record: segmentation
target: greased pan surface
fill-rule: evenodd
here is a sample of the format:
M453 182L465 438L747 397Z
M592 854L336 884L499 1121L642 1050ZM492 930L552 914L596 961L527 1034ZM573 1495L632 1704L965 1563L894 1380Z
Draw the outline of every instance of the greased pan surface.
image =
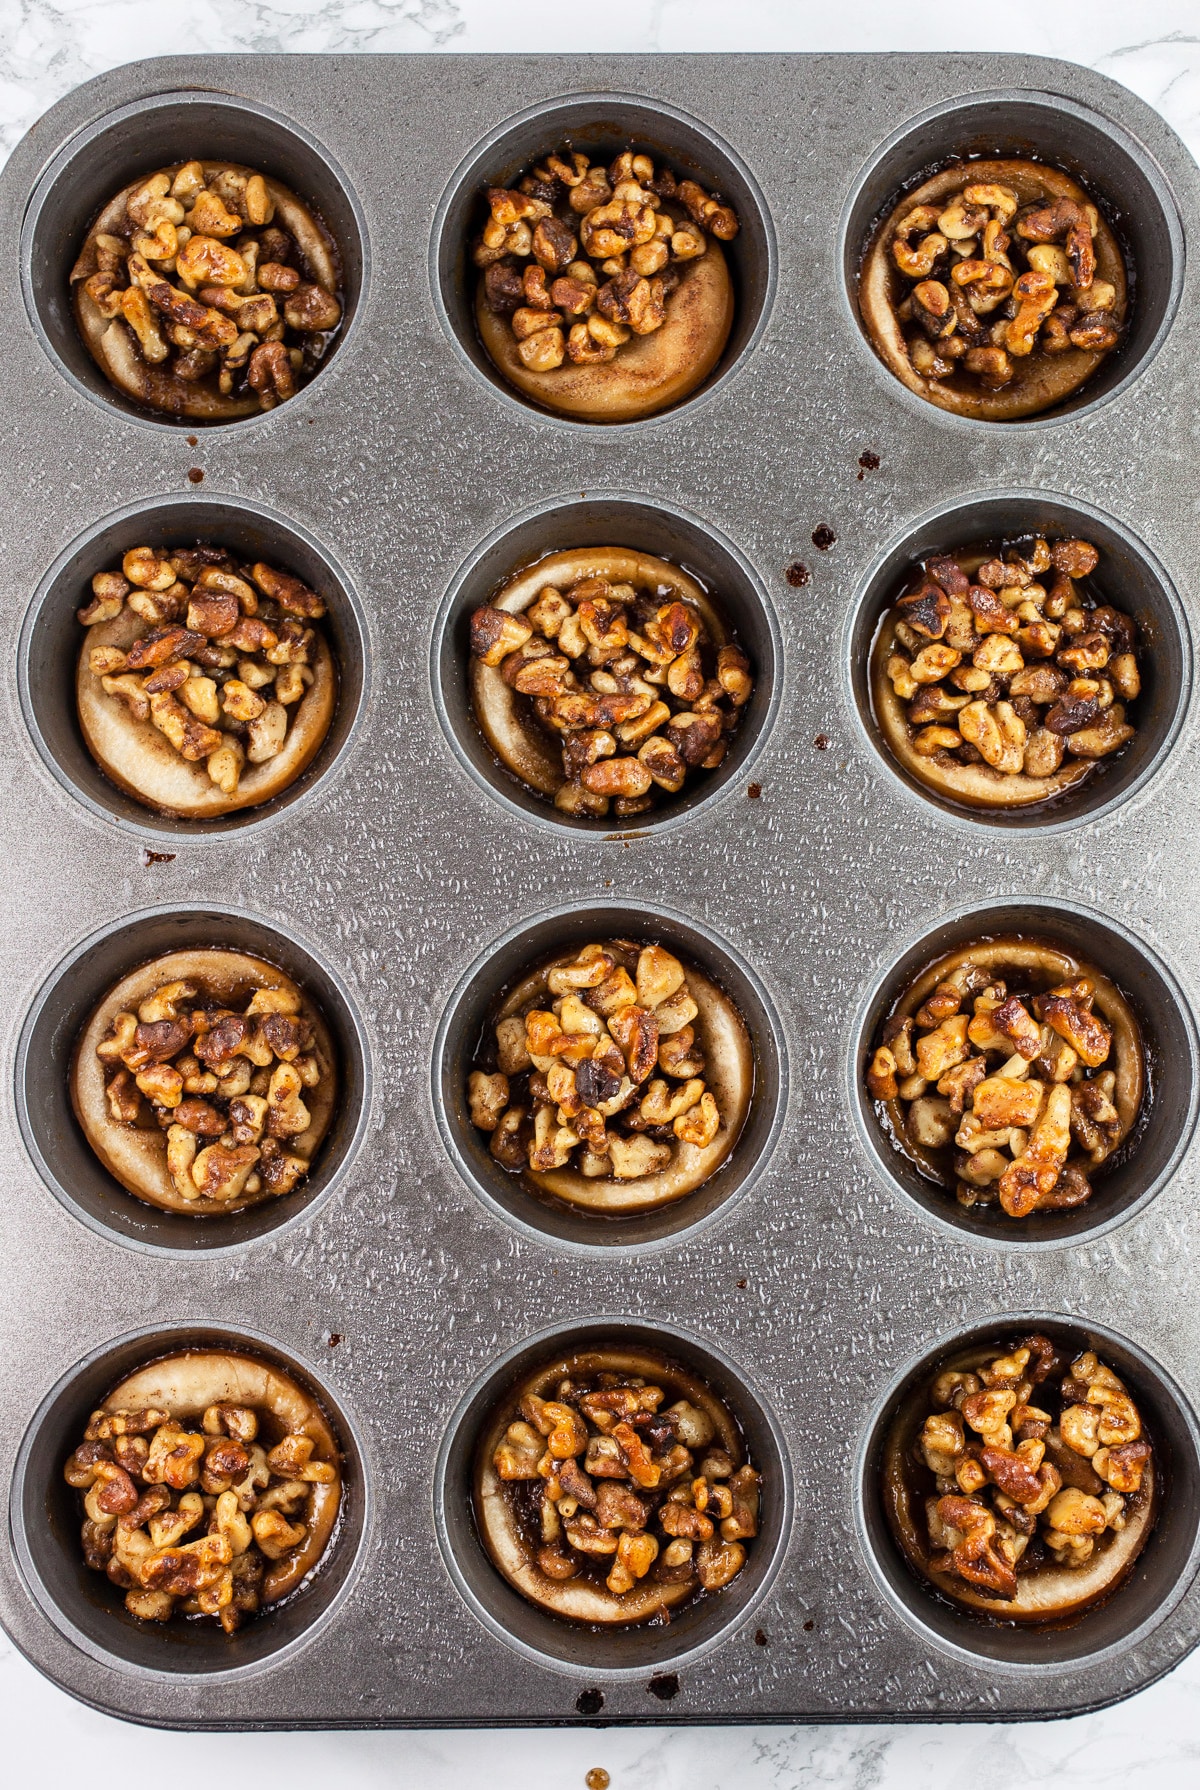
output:
M1161 1371L1179 1509L1189 1507L1198 1455L1189 1409L1200 1404L1193 1004L1200 985L1200 726L1190 709L1190 634L1197 614L1194 457L1196 278L1184 261L1200 221L1198 172L1165 123L1098 75L1026 56L174 58L115 71L77 91L44 118L15 153L0 182L0 289L10 319L0 370L0 639L10 696L1 782L6 926L0 1247L15 1294L0 1307L2 1475L17 1470L0 1614L19 1648L60 1685L114 1714L157 1724L239 1727L1035 1717L1097 1706L1151 1683L1200 1638L1194 1530L1181 1523L1148 1551L1133 1620L1049 1668L964 1646L962 1631L938 1625L884 1560L885 1540L860 1491L883 1402L919 1357L1013 1313L1077 1319L1140 1385ZM604 1250L516 1222L464 1180L443 1143L434 1044L448 1003L483 950L526 927L587 938L586 910L652 910L747 966L773 1028L761 1058L766 1143L752 1186L693 1227ZM643 1635L620 1663L565 1656L481 1613L452 1427L503 1361L552 1328L661 1327L664 1349L691 1339L742 1378L775 1481L777 1538L753 1596L715 1633ZM166 1352L185 1332L274 1348L309 1376L348 1435L349 1528L317 1620L281 1631L280 1645L156 1670L152 1650L133 1663L54 1613L70 1590L39 1569L41 1486L25 1474L59 1461L43 1421L101 1394L105 1348L141 1327L145 1353ZM1107 934L1164 966L1129 991L1178 1000L1152 1193L1083 1233L1031 1244L955 1228L867 1148L854 1095L855 1060L868 1015L897 964L947 948L964 911L1082 940L1094 914ZM88 975L106 987L104 944L59 967L94 936L114 941L111 981L180 916L210 907L227 917L228 942L279 940L279 962L328 964L360 1071L334 1188L241 1244L224 1233L215 1251L107 1220L57 1195L33 1065L49 1074ZM618 541L635 505L642 550L670 552L671 540L729 543L759 589L746 649L772 668L749 756L696 810L617 834L566 828L467 771L445 736L460 710L462 659L438 653L458 572L487 542L539 515L544 548ZM76 647L72 582L47 576L106 517L153 498L154 540L209 501L314 544L343 580L361 618L338 639L353 662L335 761L279 811L191 832L113 801L80 768L66 706ZM910 788L880 754L861 701L859 596L902 545L971 538L972 506L1028 491L1028 518L1106 517L1114 555L1126 554L1162 666L1152 693L1155 753L1084 812L1056 811L1016 826L948 814ZM498 388L455 325L457 177L553 146L577 116L661 139L725 170L744 221L733 356L694 401L620 430L572 425L531 410ZM59 323L53 204L29 201L43 174L72 140L80 232L122 146L204 136L198 152L257 157L319 201L345 257L348 322L330 363L302 393L270 414L236 427L193 431L137 417L99 396ZM1080 409L1029 424L987 428L923 406L886 372L863 338L848 298L843 219L854 244L903 178L993 132L1091 169L1140 239L1137 305L1130 349L1085 390ZM548 510L572 505L575 540L556 539ZM92 127L109 118L116 136L91 149Z

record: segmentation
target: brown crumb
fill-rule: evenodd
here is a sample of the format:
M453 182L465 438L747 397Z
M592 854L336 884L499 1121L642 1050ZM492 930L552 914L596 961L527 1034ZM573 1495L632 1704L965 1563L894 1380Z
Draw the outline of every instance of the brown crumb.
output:
M199 438L195 435L190 435L186 437L187 445L194 447L199 446Z
M766 1647L769 1643L767 1634L761 1627L755 1630L754 1639L754 1644L760 1647Z
M828 551L836 541L837 537L833 530L827 525L822 523L814 530L811 538L814 545L822 552Z
M142 851L142 863L145 868L160 863L168 863L174 861L177 854L171 853L156 852L145 846Z
M759 799L762 794L762 785L756 782L753 782L748 785L747 794L750 799Z
M739 1278L735 1283L738 1289L744 1290L748 1287L748 1282L746 1278Z
M785 575L786 581L795 588L802 588L810 582L810 574L808 568L803 562L795 561L786 568Z
M339 1346L342 1340L342 1334L334 1332L329 1334L328 1339L328 1346L332 1348Z
M878 469L881 463L879 454L867 449L859 458L858 464L860 469L857 475L858 481L862 481L867 471L873 471Z
M810 1618L803 1623L803 1628L805 1632L812 1632L815 1627L815 1621Z
M205 474L202 469L194 467L188 470L187 478L190 482L197 485L203 482Z
M814 739L814 747L818 750L825 751L828 747L830 742L828 736L823 733L819 733Z

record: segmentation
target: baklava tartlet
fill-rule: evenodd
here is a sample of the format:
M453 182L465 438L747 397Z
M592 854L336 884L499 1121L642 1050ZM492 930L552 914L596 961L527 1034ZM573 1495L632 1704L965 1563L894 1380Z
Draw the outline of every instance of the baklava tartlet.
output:
M145 806L170 817L205 820L268 802L302 776L325 740L336 708L338 671L321 623L326 614L325 600L292 574L260 560L246 565L222 547L201 543L188 547L132 547L119 564L93 576L90 600L77 613L85 629L76 672L76 706L85 743L106 777Z
M1126 995L1096 967L1050 941L1006 936L981 939L937 959L902 991L884 1022L865 1077L881 1123L891 1141L925 1177L947 1188L965 1207L995 1207L1012 1219L1080 1207L1092 1197L1092 1180L1135 1142L1147 1096L1146 1060L1138 1020Z
M87 1565L125 1592L125 1608L138 1619L165 1623L175 1618L218 1623L227 1634L296 1591L319 1566L336 1528L342 1490L341 1455L335 1433L316 1399L283 1369L234 1349L188 1349L148 1363L118 1384L91 1417L83 1438L65 1463L65 1480L82 1495L82 1551Z
M935 794L972 809L1018 809L1052 801L1091 778L1133 739L1142 680L1142 644L1133 618L1103 601L1099 552L1085 540L1032 537L931 556L913 568L904 591L884 614L872 649L870 673L873 708L885 743L903 769Z
M180 420L221 423L255 415L285 401L313 376L332 345L342 319L341 274L337 248L315 211L280 182L242 164L195 159L144 175L115 194L92 224L70 277L76 322L88 351L112 386L136 404Z
M262 959L231 949L199 947L172 952L132 970L112 988L87 1021L76 1047L71 1070L72 1105L91 1148L120 1185L152 1206L201 1218L236 1212L292 1192L305 1178L336 1111L338 1078L333 1042L319 1010L292 978Z
M569 1622L609 1626L663 1620L685 1603L720 1591L742 1571L758 1528L760 1475L749 1460L736 1417L695 1372L654 1353L634 1348L602 1346L557 1358L529 1374L501 1401L482 1431L476 1456L474 1502L477 1527L491 1560L507 1581L532 1604Z
M1041 1334L964 1349L947 1360L906 1398L886 1441L883 1469L884 1503L891 1530L911 1568L942 1596L979 1616L1008 1623L1061 1625L1109 1598L1128 1576L1156 1520L1159 1485L1153 1441L1126 1386L1094 1349L1067 1352Z
M734 287L721 245L735 238L740 224L734 211L690 178L679 180L666 164L628 149L606 167L567 147L533 167L514 187L486 189L487 219L472 252L479 275L475 311L483 348L504 379L529 400L581 422L619 423L654 414L684 399L708 378L726 346L734 315Z
M474 711L486 741L507 771L570 817L626 819L651 810L720 766L754 689L751 664L723 620L718 602L697 580L666 560L632 549L605 547L556 552L515 575L470 618L471 686Z
M1071 176L1045 163L1013 158L954 163L903 195L875 232L866 250L859 279L859 311L872 344L891 371L911 390L938 407L972 418L1000 422L1040 414L1063 402L1089 380L1120 341L1127 317L1128 285L1124 256L1113 230L1087 192Z
M471 1122L489 1136L490 1155L539 1196L602 1216L626 1216L665 1206L694 1192L717 1171L733 1150L748 1114L754 1081L754 1052L744 1021L728 994L696 964L686 964L659 943L604 938L546 961L501 993L469 1076L467 1092Z

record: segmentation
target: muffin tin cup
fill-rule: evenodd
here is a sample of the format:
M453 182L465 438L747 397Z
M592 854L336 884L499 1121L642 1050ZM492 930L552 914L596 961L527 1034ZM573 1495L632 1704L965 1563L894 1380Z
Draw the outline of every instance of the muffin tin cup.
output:
M134 179L178 162L185 150L191 159L221 159L243 164L282 181L313 209L337 243L343 278L343 317L334 346L334 357L352 333L357 312L366 295L370 258L363 211L348 181L327 150L305 128L277 112L234 95L211 91L163 91L109 111L81 128L47 165L24 213L20 249L20 279L27 317L45 352L72 388L121 412L143 426L182 433L259 425L272 419L272 412L230 423L198 424L196 419L172 419L135 405L108 382L85 348L74 323L68 277L91 222L108 200ZM298 395L301 406L329 361Z
M985 492L947 503L906 525L903 535L884 546L864 578L847 619L842 668L849 702L871 747L908 793L934 806L951 825L995 830L1000 837L1025 828L1046 835L1121 814L1168 764L1191 700L1193 651L1190 622L1168 573L1148 546L1126 524L1083 500L1040 488ZM1132 711L1137 735L1111 762L1100 761L1082 785L1049 802L1022 809L983 809L955 803L920 781L892 754L875 715L870 682L871 649L884 615L907 587L918 562L936 553L947 553L1022 533L1089 540L1100 552L1100 562L1090 582L1102 600L1131 616L1137 625L1142 690Z
M643 430L716 395L752 353L767 323L778 277L778 257L772 216L750 166L708 125L667 103L623 92L574 93L546 101L503 121L477 143L452 176L435 214L430 249L429 274L435 311L462 361L511 406L572 430ZM737 213L740 229L732 244L722 245L730 265L736 306L731 336L711 376L699 390L662 414L616 425L579 422L530 403L509 386L490 361L478 336L473 309L477 273L468 250L486 215L484 188L510 185L545 156L567 145L606 163L631 144L719 195Z
M892 380L921 411L934 408L892 378L862 330L857 307L857 277L862 254L875 225L885 219L905 189L919 185L942 165L961 159L1000 157L1027 158L1059 167L1079 180L1106 216L1133 267L1127 337L1082 388L1048 414L997 425L936 410L945 424L977 430L1051 427L1067 417L1077 421L1123 391L1148 367L1171 329L1184 284L1185 250L1178 204L1166 175L1145 146L1113 119L1060 93L1009 88L945 100L903 123L872 155L851 189L842 218L840 248L844 298L861 333L862 347L880 376Z
M198 1253L242 1253L257 1240L273 1238L304 1221L311 1222L345 1177L368 1130L372 1078L371 1051L366 1030L342 976L314 950L265 921L233 908L171 906L136 913L88 937L60 962L33 1002L17 1043L14 1093L19 1126L28 1155L46 1186L75 1218L101 1235L136 1249L194 1260ZM280 967L297 982L325 1018L334 1045L340 1090L331 1126L314 1156L312 1170L294 1191L238 1213L200 1217L158 1209L125 1190L94 1154L72 1109L68 1082L76 1041L92 1013L113 986L133 968L173 951L194 947L226 948L248 952Z
M860 1138L878 1175L910 1201L924 1220L953 1231L961 1242L1020 1252L1037 1252L1098 1241L1139 1214L1170 1181L1191 1142L1200 1105L1200 1042L1189 1001L1160 957L1132 931L1097 913L1060 901L1048 903L1033 898L1001 900L984 906L954 910L926 927L873 984L857 1015L849 1060L847 1094ZM885 1016L918 975L934 961L979 939L1011 936L1043 940L1099 967L1131 1003L1139 1025L1146 1064L1146 1090L1140 1117L1112 1165L1094 1173L1092 1198L1076 1209L1011 1219L995 1206L962 1208L953 1189L928 1180L893 1143L878 1120L865 1077Z
M671 1326L617 1315L596 1316L549 1328L505 1351L466 1392L445 1432L434 1472L434 1521L444 1567L473 1616L508 1647L549 1669L605 1684L645 1680L648 1675L675 1672L700 1660L744 1625L767 1594L796 1522L790 1465L781 1428L766 1399L741 1366L711 1342ZM667 1623L652 1622L609 1633L559 1620L526 1601L495 1569L485 1553L472 1514L471 1486L477 1435L509 1388L540 1363L569 1352L606 1345L653 1349L679 1361L709 1385L742 1426L748 1458L762 1475L759 1534L747 1546L747 1562L728 1587L685 1606Z
M13 331L0 367L1 461L0 638L16 745L0 763L0 842L10 894L0 1046L0 1250L21 1290L0 1307L0 1471L9 1473L34 1411L139 1317L152 1341L183 1321L279 1350L366 1424L379 1520L352 1598L250 1670L144 1674L70 1637L21 1561L59 1545L40 1526L69 1437L39 1418L40 1453L22 1453L23 1557L0 1548L0 1620L39 1668L91 1704L133 1721L228 1728L1041 1718L1101 1705L1153 1681L1200 1640L1200 1593L1180 1531L1164 1531L1152 1609L1133 1586L1128 1636L1047 1671L1002 1670L963 1633L952 1656L884 1591L860 1536L857 1447L900 1368L999 1312L1060 1312L1170 1377L1177 1472L1193 1473L1188 1411L1200 1404L1195 1030L1199 716L1188 699L1200 540L1179 430L1193 398L1200 302L1180 247L1200 226L1200 174L1162 119L1102 75L1034 57L932 56L178 57L109 72L59 103L0 175L0 237L26 246L0 272ZM464 1498L465 1415L504 1363L606 1323L699 1356L762 1409L760 1453L791 1492L751 1578L710 1602L714 1628L647 1631L627 1657L531 1631L486 1574ZM1012 827L960 820L902 783L873 743L849 659L876 598L912 544L1035 495L1045 517L1095 532L1157 652L1143 740L1081 806ZM1128 1167L1062 1235L972 1229L880 1155L859 1104L858 1051L891 975L957 926L1001 909L1102 947L1159 1049L1154 1121ZM346 660L361 685L331 760L276 809L195 832L121 809L70 746L77 591L97 554L212 492L229 530L257 528L284 564L345 594ZM464 1126L462 1074L496 984L547 945L582 943L602 917L691 946L739 1003L759 1049L760 1103L722 1181L606 1242L491 1175L482 1137ZM846 284L848 237L971 116L1002 117L988 95L1008 96L1096 191L1144 256L1131 340L1071 410L1026 425L962 427L893 380L863 339ZM714 381L673 411L627 426L561 424L494 384L468 328L466 216L486 175L507 176L589 119L717 180L740 211L738 334ZM728 763L679 804L619 825L571 826L501 777L478 745L465 696L464 619L524 558L622 536L692 571L725 602L759 680ZM333 359L299 396L252 423L188 430L136 416L89 382L56 283L97 202L125 175L198 148L250 151L322 210L363 279ZM125 968L204 923L204 937L273 956L318 996L355 1090L305 1189L226 1228L167 1235L153 1211L97 1179L62 1090L78 1022ZM182 141L205 112L224 134Z
M194 1322L150 1327L115 1337L74 1365L45 1396L29 1424L18 1451L9 1495L9 1523L15 1557L25 1586L57 1630L76 1648L108 1669L165 1686L206 1685L218 1677L239 1681L277 1669L316 1640L350 1598L373 1524L373 1494L363 1432L343 1398L331 1395L311 1365L253 1331ZM214 1624L179 1620L163 1626L141 1621L125 1612L122 1592L85 1565L79 1539L81 1496L63 1480L63 1467L97 1405L114 1385L145 1362L189 1347L239 1348L275 1363L315 1393L333 1425L343 1456L343 1492L337 1523L318 1566L291 1594L228 1637Z
M788 1049L769 995L752 968L703 924L656 905L599 904L556 910L523 922L492 944L469 969L448 1002L435 1041L433 1056L433 1102L442 1141L456 1168L485 1206L520 1234L559 1248L602 1254L661 1248L720 1219L749 1193L774 1150L785 1118L788 1093ZM491 1159L486 1135L472 1124L467 1106L467 1084L475 1050L503 991L553 955L614 936L662 944L705 972L735 1002L749 1033L754 1060L754 1086L746 1121L726 1160L693 1193L655 1210L622 1218L597 1215L539 1199L521 1180Z
M128 505L96 522L62 551L40 581L26 611L18 652L18 693L23 719L37 754L54 779L95 818L160 841L186 842L266 828L286 815L295 821L297 808L344 771L354 749L371 688L371 635L358 593L332 555L301 524L255 501L211 492L202 496L152 495ZM107 777L84 742L76 701L76 667L86 634L75 613L89 597L93 574L118 567L127 550L142 545L170 549L199 541L222 546L244 559L261 558L299 577L327 600L328 615L321 624L337 664L337 700L329 729L311 764L278 797L206 821L168 815L145 806Z
M716 527L670 503L624 492L591 492L551 497L504 522L478 545L450 582L432 633L431 668L434 704L446 737L464 769L509 812L584 840L606 841L621 833L656 833L695 819L721 797L740 794L758 756L776 725L782 688L781 641L776 611L759 575L744 554ZM644 552L680 567L709 593L716 609L750 659L755 689L742 710L724 762L714 772L691 773L677 797L655 788L655 807L626 821L612 815L595 821L567 816L510 772L491 749L476 720L470 690L470 616L479 605L488 603L509 578L553 552L611 546Z
M856 1519L860 1541L878 1586L890 1605L939 1653L973 1665L986 1659L988 1670L1011 1677L1047 1679L1072 1668L1097 1669L1139 1643L1164 1621L1191 1585L1200 1562L1200 1436L1192 1410L1167 1372L1134 1342L1085 1319L1053 1314L1003 1314L941 1337L902 1367L877 1402L859 1446L855 1467ZM944 1358L972 1345L1004 1340L1035 1328L1076 1351L1093 1347L1126 1383L1152 1434L1161 1476L1159 1516L1128 1578L1106 1602L1055 1628L1029 1627L972 1616L938 1595L907 1563L889 1529L878 1491L882 1453L889 1426L905 1396ZM1086 1695L1078 1710L1092 1706Z

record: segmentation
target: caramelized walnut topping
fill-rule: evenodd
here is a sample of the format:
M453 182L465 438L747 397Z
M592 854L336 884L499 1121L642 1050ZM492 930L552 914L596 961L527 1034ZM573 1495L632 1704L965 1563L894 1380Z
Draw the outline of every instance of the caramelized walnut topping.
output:
M235 794L245 764L261 764L279 754L314 674L309 662L318 636L313 625L326 616L325 600L292 575L264 563L242 564L223 548L202 544L188 549L133 548L125 554L120 568L93 576L91 600L76 613L87 628L135 616L146 625L127 647L92 646L87 663L107 694L157 729L185 760L205 763L209 778L226 796Z
M760 1476L750 1464L739 1466L713 1442L717 1431L708 1412L684 1398L666 1407L664 1389L639 1376L603 1371L559 1382L554 1400L526 1392L493 1453L491 1465L519 1510L538 1569L554 1582L580 1577L600 1580L617 1597L627 1596L642 1580L708 1591L721 1589L741 1571L758 1528Z
M1036 538L1011 543L990 556L971 553L933 558L921 564L885 619L890 646L883 669L904 712L911 748L918 758L946 767L984 764L1003 776L1049 779L1074 760L1087 768L1121 750L1136 735L1131 713L1142 686L1138 633L1132 618L1101 602L1087 584L1101 557L1088 541Z
M70 277L112 327L116 321L128 328L133 353L147 366L192 385L206 384L221 399L249 400L252 406L266 411L287 398L316 371L342 319L342 303L328 283L335 264L324 241L318 254L321 270L307 264L320 227L298 200L255 172L223 164L192 162L152 174L103 213L104 230L94 228ZM178 408L149 382L139 396L156 408ZM278 201L296 229L285 229L276 215Z
M897 1012L886 1022L866 1075L869 1091L885 1110L886 1121L923 1169L955 1184L959 1203L968 1207L998 1205L1012 1218L1079 1207L1092 1196L1091 1178L1127 1138L1137 1118L1142 1088L1141 1050L1131 1014L1118 991L1092 971L1054 981L1065 961L1058 953L1017 942L1012 968L1001 965L1002 949L991 945L956 954L945 975L915 1012ZM1098 982L1104 985L1105 1015L1095 1011ZM914 1006L916 995L902 999L901 1010ZM918 986L933 981L929 971Z
M1122 326L1117 288L1097 276L1095 240L1100 220L1093 204L1063 196L1020 205L1017 192L1004 184L976 183L965 169L961 188L937 204L917 204L901 214L891 229L889 252L898 282L895 310L913 369L927 379L999 392L1014 381L1017 362L1035 354L1055 356L1077 349L1106 354L1118 345Z
M473 1123L491 1136L490 1153L509 1170L544 1173L572 1166L585 1176L634 1181L664 1171L682 1144L707 1149L721 1128L722 1116L704 1078L705 1060L691 1023L698 1013L682 963L662 946L613 942L585 945L575 958L549 970L547 1001L501 1020L495 1030L494 1072L478 1067L468 1077L468 1102Z
M916 1439L915 1463L933 1477L932 1493L923 1500L932 1570L977 1586L1002 1603L1018 1598L1020 1579L1047 1569L1082 1569L1124 1528L1143 1494L1143 1478L1153 1455L1139 1413L1121 1380L1090 1350L1068 1364L1046 1337L1033 1336L981 1363L975 1371L940 1373L927 1396L930 1408Z
M126 1609L141 1619L166 1623L174 1616L215 1619L230 1635L261 1608L266 1574L311 1540L315 1489L339 1484L338 1466L314 1456L314 1439L305 1433L286 1434L272 1447L255 1438L271 1414L232 1404L216 1404L205 1410L199 1430L175 1421L166 1409L96 1411L63 1471L68 1484L80 1492L85 1518L81 1532L85 1561L125 1591Z
M526 367L548 372L569 363L611 362L625 343L662 328L678 278L678 266L705 254L709 236L728 243L739 231L735 212L691 180L680 182L645 155L625 151L606 169L580 153L552 155L521 180L518 189L487 188L488 219L473 252L476 265L484 271L484 299L491 313L508 319Z
M521 615L484 605L471 615L471 650L478 662L495 668L526 705L528 723L551 735L561 748L564 779L553 799L562 812L601 818L613 807L621 819L647 811L681 790L690 775L718 768L755 687L750 662L736 643L714 644L702 615L690 603L591 574L560 590L547 584Z
M231 1210L266 1191L273 1196L292 1191L309 1172L309 1101L323 1079L312 1026L293 990L265 987L255 991L242 1014L217 1005L194 981L164 983L133 1012L118 1012L96 1053L102 1064L110 1116L117 1124L139 1128L158 1127L166 1136L166 1163L174 1189L184 1201L214 1202Z

